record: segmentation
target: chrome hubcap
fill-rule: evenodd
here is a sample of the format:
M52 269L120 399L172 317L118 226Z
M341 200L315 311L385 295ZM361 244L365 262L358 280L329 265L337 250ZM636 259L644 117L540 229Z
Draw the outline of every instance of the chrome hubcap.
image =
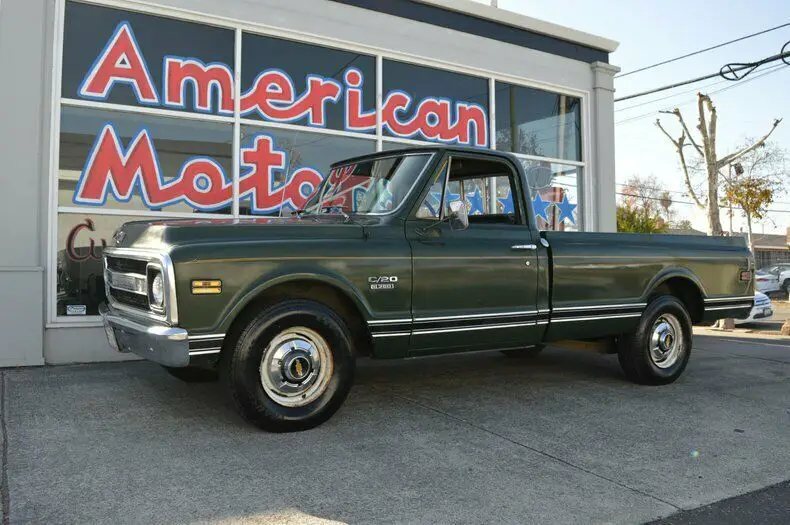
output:
M293 327L285 330L276 336L269 344L264 351L259 370L263 389L271 399L282 406L291 407L298 407L306 405L314 401L324 393L333 372L333 361L328 345L322 336L313 330L303 327Z
M668 368L674 365L683 353L682 329L679 320L673 315L669 314L665 314L657 319L653 326L650 343L650 355L653 362L658 368Z

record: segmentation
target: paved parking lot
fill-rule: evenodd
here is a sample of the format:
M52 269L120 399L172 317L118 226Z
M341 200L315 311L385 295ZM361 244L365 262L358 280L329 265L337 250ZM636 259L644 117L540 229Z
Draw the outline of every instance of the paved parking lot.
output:
M361 364L357 384L344 408L325 426L300 434L272 435L250 428L235 415L218 386L181 384L150 363L54 367L3 372L3 493L4 513L11 523L447 523L641 523L777 483L790 477L790 345L776 340L698 337L690 366L679 382L665 387L640 387L626 382L614 357L549 348L535 361L509 359L497 353Z

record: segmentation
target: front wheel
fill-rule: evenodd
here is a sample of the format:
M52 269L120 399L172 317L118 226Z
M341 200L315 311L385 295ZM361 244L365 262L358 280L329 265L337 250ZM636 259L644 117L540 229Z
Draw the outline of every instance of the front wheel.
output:
M342 319L330 309L321 304L306 300L289 300L268 308L253 318L242 331L234 347L229 350L226 376L232 397L240 413L247 421L267 431L282 432L305 430L319 425L327 420L339 409L349 392L353 381L355 363L352 353L351 337Z
M624 335L618 342L618 355L621 366L626 376L635 383L656 385L672 383L681 375L689 360L692 346L692 325L690 317L683 303L674 296L663 295L652 300L643 313L636 333Z

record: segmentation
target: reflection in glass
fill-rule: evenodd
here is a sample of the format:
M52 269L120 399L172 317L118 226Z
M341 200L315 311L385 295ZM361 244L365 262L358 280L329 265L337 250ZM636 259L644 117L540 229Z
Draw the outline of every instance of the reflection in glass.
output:
M180 212L204 211L218 213L231 210L228 189L232 179L232 125L153 116L63 106L61 120L58 202L59 206L91 206L117 209Z
M243 190L246 184L241 184L240 214L276 215L285 214L303 207L320 182L329 173L331 165L342 160L375 152L376 145L375 140L343 137L306 131L299 131L253 126L242 126L241 131L242 159L241 180L250 175L253 169L260 170L261 166L253 166L251 155L255 143L263 137L272 143L274 158L282 162L282 168L278 167L257 176L272 178L264 181L259 180L256 186L269 189L266 198L268 202L264 203L263 196L255 195L260 198L256 203L251 195L245 195Z
M139 217L110 215L69 214L59 213L57 221L56 284L57 298L56 311L58 316L87 316L98 315L98 305L105 300L103 272L103 248L112 245L114 232L126 222L144 220Z
M523 154L581 161L581 119L580 112L581 102L579 98L501 82L496 82L496 149Z
M539 230L572 231L579 231L581 214L578 199L581 193L579 189L582 179L582 168L575 166L539 161L520 159L526 173L532 197L533 209Z
M333 168L320 188L308 202L305 209L306 213L333 213L384 214L397 209L405 200L431 158L430 154L411 155L387 157L338 166Z

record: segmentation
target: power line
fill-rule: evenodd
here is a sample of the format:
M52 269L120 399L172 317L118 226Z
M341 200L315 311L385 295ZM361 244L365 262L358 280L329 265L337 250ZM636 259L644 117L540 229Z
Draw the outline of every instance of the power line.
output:
M632 194L620 192L614 192L618 195L624 196L631 197L635 199L640 200L663 201L664 199L654 197L640 196L636 196ZM771 213L790 213L790 209L786 210L778 209L767 209L766 212ZM697 204L691 201L687 201L673 200L671 204L678 204L695 205ZM741 211L742 207L734 206L731 209ZM729 209L729 206L720 206L720 208Z
M785 69L783 64L778 64L766 70L757 76L744 80L732 85L707 93L710 95L720 93L743 85L768 75ZM654 116L657 113L653 111L615 122L615 125L622 124L642 119L648 117ZM678 105L678 107L692 103L695 100L691 100Z
M704 86L683 91L648 101L635 104L615 110L615 113L622 111L627 111L627 110L665 100L697 91L703 91L708 88L713 86L731 82L727 80L719 80L719 81L708 84Z
M741 80L762 65L780 60L790 65L790 61L786 60L790 57L790 53L787 49L790 42L787 42L783 47L780 53L751 63L727 64L720 69L717 73L710 74L679 82L626 96L614 100L614 103L668 90L720 76L728 80L737 81Z
M677 57L642 67L636 70L616 75L615 78L618 78L630 75L657 67L667 64L693 56L729 45L741 41L770 32L779 29L790 26L790 22L754 33L732 40L716 45Z

